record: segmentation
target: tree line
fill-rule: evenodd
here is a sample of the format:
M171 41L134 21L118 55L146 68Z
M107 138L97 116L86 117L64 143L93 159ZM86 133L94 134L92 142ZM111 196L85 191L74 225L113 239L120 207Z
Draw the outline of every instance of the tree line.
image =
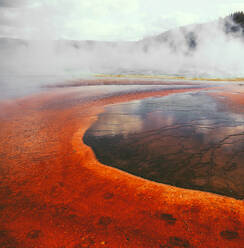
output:
M244 12L242 11L238 11L240 12L235 12L230 15L230 16L235 23L238 24L243 28L244 28Z

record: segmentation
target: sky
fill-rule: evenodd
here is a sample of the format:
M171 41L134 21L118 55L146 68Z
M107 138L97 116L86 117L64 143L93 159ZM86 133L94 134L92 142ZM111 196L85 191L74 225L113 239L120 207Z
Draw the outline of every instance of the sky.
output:
M165 31L169 29L194 23L202 23L211 21L227 15L235 11L244 11L244 0L203 0L199 1L195 0L118 0L0 0L0 37L6 37L43 40L56 39L87 40L96 40L119 41L117 40L129 41L138 40L148 36L155 35Z

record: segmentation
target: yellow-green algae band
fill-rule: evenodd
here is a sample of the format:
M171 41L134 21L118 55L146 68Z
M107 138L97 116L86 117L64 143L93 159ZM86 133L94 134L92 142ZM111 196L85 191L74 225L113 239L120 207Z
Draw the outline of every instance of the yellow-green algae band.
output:
M239 77L233 78L203 78L193 77L175 76L157 75L152 75L134 74L96 74L95 77L106 78L141 78L152 79L156 79L183 80L202 81L207 81L224 82L228 81L231 82L244 82L244 78L237 78Z

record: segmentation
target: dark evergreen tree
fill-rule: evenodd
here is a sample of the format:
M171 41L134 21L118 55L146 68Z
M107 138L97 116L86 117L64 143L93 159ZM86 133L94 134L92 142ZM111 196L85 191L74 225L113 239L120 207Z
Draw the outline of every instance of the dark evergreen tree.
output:
M238 11L240 12L235 12L226 17L225 28L226 33L233 33L242 32L244 36L244 12L242 11ZM230 23L230 19L232 20Z
M236 12L230 15L230 16L234 22L234 23L239 24L243 29L244 27L244 12L242 11L238 12Z

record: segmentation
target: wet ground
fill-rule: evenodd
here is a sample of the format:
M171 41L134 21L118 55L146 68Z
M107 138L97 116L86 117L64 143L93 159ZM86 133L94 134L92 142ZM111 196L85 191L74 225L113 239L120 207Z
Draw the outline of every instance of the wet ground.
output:
M240 199L244 199L244 112L242 106L230 105L225 96L218 95L218 91L188 92L161 97L156 97L119 104L107 106L104 113L100 114L98 119L86 133L84 139L85 143L92 147L99 161L133 174L147 179L180 187L212 192ZM232 94L241 97L242 93L237 91Z
M195 248L240 248L244 242L244 202L231 198L199 191L183 189L143 179L108 166L102 165L96 158L92 149L83 142L84 134L104 111L106 106L114 107L123 105L110 105L120 103L129 103L124 106L137 106L138 102L130 102L134 100L144 99L148 102L156 100L160 101L164 98L148 98L158 96L167 98L172 94L178 93L176 97L192 95L200 96L208 88L203 86L137 86L115 86L107 85L52 89L42 93L31 95L14 100L5 100L0 102L0 248L7 248L92 248L174 248L178 247ZM234 113L240 113L243 108L243 97L238 92L232 90L215 92L214 97L225 106L223 99L228 103L228 107ZM131 114L127 114L124 137L145 130L146 136L154 141L153 137L157 132L150 133L150 127L143 127L140 114L136 122L132 110ZM114 122L115 132L122 133L121 126ZM162 121L148 123L155 123L154 128L160 130ZM145 114L145 119L151 119L147 117L154 112L149 110L149 114ZM161 106L161 103L153 102L155 106ZM146 108L150 109L150 103L142 112L146 113ZM166 126L173 127L169 120ZM142 144L140 134L138 146ZM210 95L213 88L208 87ZM108 143L107 149L112 149ZM131 152L131 146L127 150ZM171 105L175 105L167 101Z

